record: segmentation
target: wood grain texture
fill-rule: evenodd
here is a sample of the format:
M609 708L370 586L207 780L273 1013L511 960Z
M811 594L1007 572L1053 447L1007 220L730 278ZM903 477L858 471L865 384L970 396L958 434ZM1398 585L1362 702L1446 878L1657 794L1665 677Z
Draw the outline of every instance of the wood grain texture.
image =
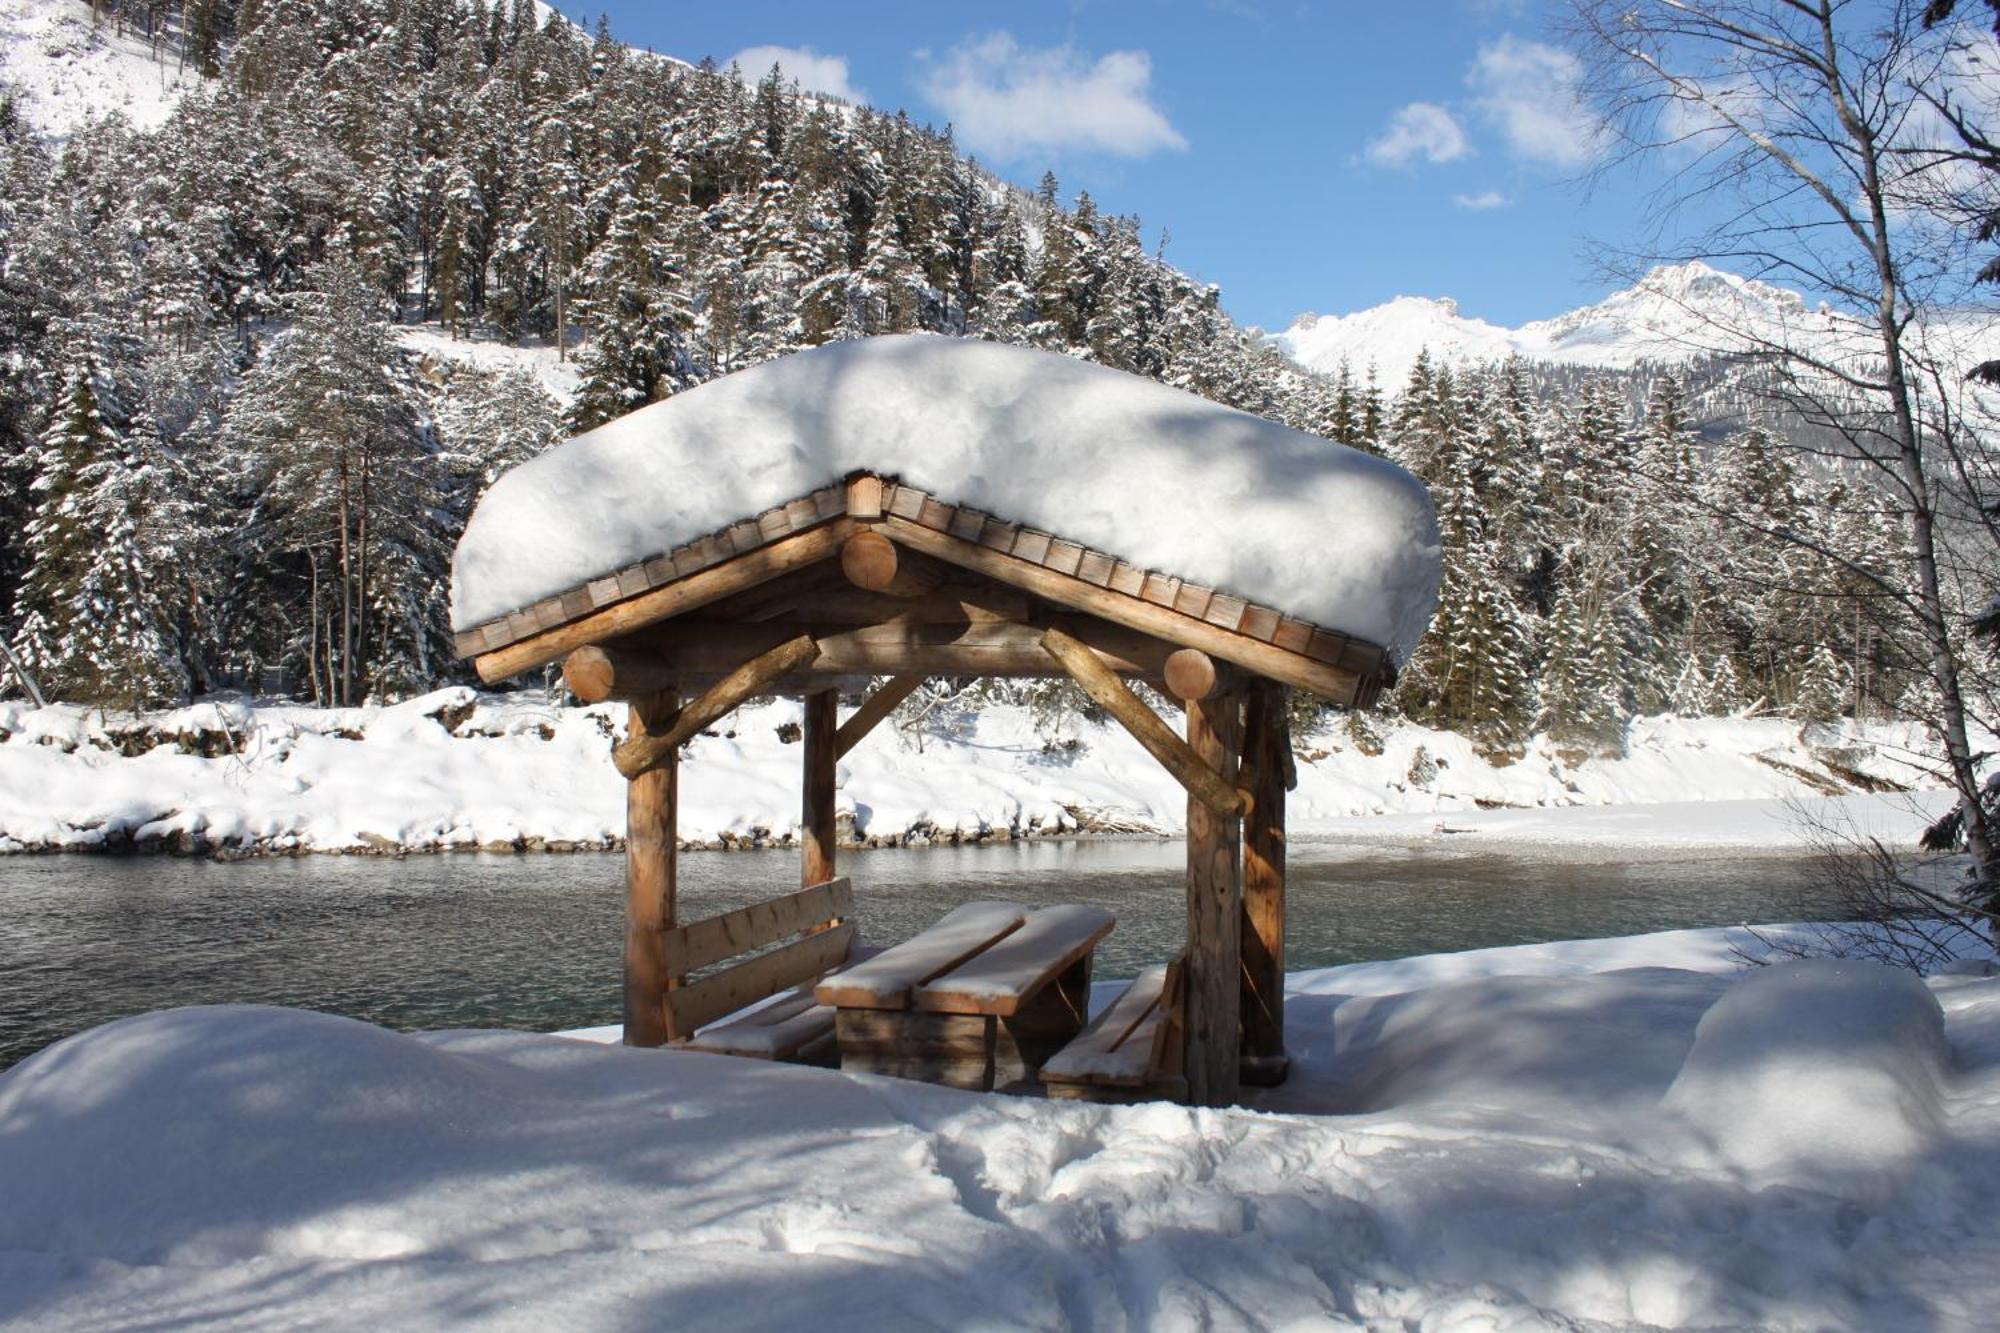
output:
M1115 567L1109 587L1102 587L1045 565L1037 565L890 515L880 526L893 540L952 564L969 568L1052 601L1156 637L1178 646L1195 647L1252 672L1310 691L1336 703L1352 705L1372 684L1354 671L1314 659L1303 652L1313 633L1309 625L1296 650L1245 635L1172 610L1170 591L1177 592L1180 580L1162 577L1153 580L1157 594L1169 600L1163 605L1119 590L1125 566ZM1149 581L1142 571L1133 571L1128 586L1141 593Z
M563 658L563 678L569 690L585 703L640 699L675 687L675 674L667 664L644 652L618 646L599 644L576 649Z
M1289 725L1283 688L1268 681L1251 683L1244 712L1243 780L1253 794L1253 807L1244 820L1242 863L1243 913L1241 931L1243 1052L1245 1064L1256 1067L1260 1084L1281 1079L1285 1070L1284 1007L1286 900L1286 798L1290 753Z
M880 684L853 714L839 726L835 736L834 751L836 760L845 755L923 684L925 676L906 674L894 676Z
M702 1027L781 990L814 980L846 960L857 929L850 923L803 938L666 993L663 1008L669 1039L686 1040Z
M1178 736L1086 645L1060 628L1051 628L1042 635L1042 646L1100 707L1115 719L1185 787L1197 804L1234 817L1248 805L1249 796L1239 791L1213 766L1204 762L1196 750Z
M664 931L662 955L667 974L680 979L694 971L822 925L836 923L853 913L853 892L849 879L834 878L786 895Z
M664 1003L670 977L664 954L663 932L675 924L677 881L677 818L678 764L671 753L666 760L627 785L626 930L624 957L623 1041L632 1046L659 1046L668 1039ZM677 697L667 692L632 704L628 731L638 737L667 724L677 712Z
M1214 659L1199 649L1181 648L1169 655L1165 664L1164 679L1168 692L1185 702L1209 697L1216 690L1219 674Z
M582 618L538 632L531 627L507 646L478 656L474 664L482 680L490 684L558 659L577 648L612 638L701 607L790 571L834 556L855 525L840 517L606 607Z
M1188 803L1186 840L1188 941L1183 974L1184 1065L1192 1103L1215 1107L1233 1103L1238 1095L1241 995L1241 820L1192 797ZM1238 694L1228 694L1189 703L1187 712L1188 744L1207 766L1232 783L1236 777L1242 700Z
M838 725L838 693L830 688L809 693L803 703L801 840L801 886L812 886L834 878L836 855L836 741Z
M672 758L682 744L753 696L767 690L773 681L810 663L819 651L811 636L799 635L745 662L684 707L670 725L658 731L634 732L613 749L614 765L626 778L634 778Z

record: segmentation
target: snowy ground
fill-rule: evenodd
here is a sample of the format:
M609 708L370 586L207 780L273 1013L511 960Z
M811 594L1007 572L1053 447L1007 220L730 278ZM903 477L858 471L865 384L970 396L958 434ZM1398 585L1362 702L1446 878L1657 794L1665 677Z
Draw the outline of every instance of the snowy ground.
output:
M142 129L157 128L171 112L184 91L203 82L196 70L184 67L170 47L157 55L136 26L128 22L122 27L109 17L93 24L91 6L71 0L0 0L0 78L24 92L26 117L39 132L54 138L65 138L90 121L117 112Z
M625 791L607 753L623 707L560 708L534 692L492 696L451 688L394 707L322 710L277 704L213 703L139 719L63 705L42 709L0 702L0 850L87 849L137 844L224 851L359 850L613 846L622 834ZM1342 725L1304 741L1289 815L1293 832L1381 840L1447 839L1796 849L1811 833L1801 809L1824 821L1861 820L1868 829L1905 843L1944 800L1935 790L1856 797L1856 786L1930 787L1907 732L1887 727L1802 737L1785 721L1641 719L1624 759L1587 758L1537 742L1519 761L1496 768L1455 734L1405 726L1359 741ZM1021 707L994 707L955 722L950 738L879 728L839 765L839 808L859 838L882 843L1031 835L1092 829L1178 831L1187 798L1160 766L1117 727L1085 724L1050 748ZM799 717L796 703L752 704L691 745L682 775L681 836L696 844L785 842L797 826L799 746L780 737Z
M1382 1330L1704 1328L1925 1330L1987 1328L1999 1289L2000 977L1916 977L1853 962L1737 969L1734 931L1703 931L1363 965L1295 976L1289 1008L1295 1078L1246 1110L1095 1107L960 1093L892 1080L507 1032L398 1035L345 1019L271 1008L178 1009L120 1021L49 1048L0 1078L0 1322L35 1328L214 1326L621 1328L721 1324L740 1329L1368 1328Z

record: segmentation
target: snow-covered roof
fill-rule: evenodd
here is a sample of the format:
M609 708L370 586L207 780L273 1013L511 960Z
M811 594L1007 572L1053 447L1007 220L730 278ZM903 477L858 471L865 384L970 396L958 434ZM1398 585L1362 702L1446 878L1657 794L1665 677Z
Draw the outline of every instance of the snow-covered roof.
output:
M829 344L712 381L568 441L502 476L478 504L455 556L452 599L454 629L468 630L865 471L896 478L949 500L1257 603L1386 649L1405 662L1435 607L1441 551L1432 504L1423 484L1396 465L1143 378L1058 355L974 340L916 335Z

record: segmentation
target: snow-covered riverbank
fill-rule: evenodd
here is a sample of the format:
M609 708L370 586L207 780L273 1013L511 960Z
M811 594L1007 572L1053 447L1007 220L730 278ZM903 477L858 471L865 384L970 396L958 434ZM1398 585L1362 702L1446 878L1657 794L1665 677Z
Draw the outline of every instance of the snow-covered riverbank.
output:
M217 853L615 847L623 832L624 786L607 757L623 708L560 708L536 693L493 695L452 688L392 707L322 710L277 704L213 703L139 719L69 706L0 705L0 851L145 847ZM1637 721L1625 758L1583 757L1537 741L1518 762L1494 767L1458 735L1408 726L1358 736L1343 725L1303 740L1290 820L1294 834L1399 839L1475 834L1518 840L1797 848L1806 835L1787 803L1863 817L1895 838L1912 833L1941 799L1935 792L1854 802L1852 792L1932 787L1907 730L1882 726L1801 738L1797 724L1776 720L1658 718ZM1080 724L1056 746L1039 737L1025 708L1001 706L961 720L948 738L881 727L841 762L839 805L852 839L880 845L1033 836L1083 831L1178 832L1186 796L1162 769L1116 726ZM793 838L799 802L796 703L752 705L691 745L682 773L681 833L692 846L769 845ZM1548 811L1573 806L1653 807L1645 812L1551 822Z
M0 1323L35 1328L350 1326L610 1329L724 1322L733 1329L1540 1328L1966 1329L1987 1326L2000 1289L2000 1232L1989 1204L2000 1183L2000 979L1968 973L1922 980L1862 963L1809 963L1740 971L1741 932L1698 931L1359 965L1294 976L1288 1008L1295 1077L1242 1110L1091 1106L952 1092L916 1083L511 1032L399 1035L345 1019L284 1009L185 1008L119 1021L50 1048L0 1079Z

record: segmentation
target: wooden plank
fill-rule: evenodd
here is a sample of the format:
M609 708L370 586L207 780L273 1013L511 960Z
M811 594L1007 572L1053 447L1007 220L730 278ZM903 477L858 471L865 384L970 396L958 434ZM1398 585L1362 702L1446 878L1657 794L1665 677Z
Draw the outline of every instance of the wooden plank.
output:
M847 495L845 486L831 486L815 492L808 498L812 501L814 522L822 521L847 513Z
M1012 552L1020 530L1019 526L988 515L976 538L983 546L1003 552Z
M659 1046L669 1038L664 1003L671 976L665 961L664 932L676 923L678 763L670 756L667 761L628 785L626 849L626 932L624 954L623 1042L628 1046ZM663 693L631 705L629 730L642 735L666 723L677 712L675 695Z
M887 509L888 514L908 520L916 521L920 519L925 501L927 497L923 491L907 486L897 485L890 497Z
M764 541L774 541L791 533L792 527L785 506L777 506L760 513L755 519L758 531Z
M885 486L882 479L872 474L862 474L849 479L846 489L846 509L849 515L858 520L872 520L881 518L885 511Z
M1174 597L1173 606L1179 613L1196 618L1205 618L1211 600L1215 595L1214 590L1202 585L1183 582Z
M990 516L980 510L968 508L959 508L953 515L946 529L953 535L967 540L976 541Z
M836 759L841 758L923 684L925 677L912 674L892 677L876 688L860 708L839 726L835 739L834 751Z
M562 602L566 618L573 619L586 615L593 610L594 606L586 588L577 588L562 594Z
M912 1079L968 1090L987 1091L994 1087L996 1020L989 1017L843 1008L837 1010L835 1021L843 1071Z
M669 1037L676 1040L693 1036L698 1030L724 1016L786 988L806 983L835 967L847 957L857 929L850 923L803 938L752 958L666 994L664 1008Z
M649 587L658 586L678 577L671 555L661 554L653 557L644 562L643 567Z
M1183 975L1184 1062L1191 1100L1197 1105L1220 1106L1236 1101L1239 1079L1242 885L1240 872L1241 820L1190 797L1186 820L1188 942ZM1236 776L1241 697L1226 694L1187 704L1188 743L1205 765L1232 783Z
M661 954L669 975L680 979L699 969L850 915L853 909L853 891L848 878L833 878L792 893L665 931Z
M821 982L814 992L819 1002L843 1008L909 1009L915 988L956 967L1021 926L1028 909L1017 903L982 900L962 904L927 930Z
M1051 541L1047 552L1040 563L1042 567L1064 575L1074 575L1079 567L1086 549L1075 543L1056 538Z
M1217 592L1210 600L1202 617L1211 624L1232 632L1238 632L1247 606L1243 599Z
M1140 595L1143 600L1164 607L1173 608L1182 584L1180 578L1155 571L1148 571Z
M619 589L616 573L590 580L585 586L589 597L594 607L601 608L620 601L623 596Z
M801 992L802 1004L781 1003L766 1006L742 1018L705 1027L685 1044L687 1049L742 1057L783 1061L793 1058L809 1045L832 1036L835 1030L835 1010L811 1003L809 993Z
M810 663L819 651L811 637L802 634L742 664L682 709L671 725L660 732L629 735L613 749L613 761L622 775L632 779L671 758L682 744L750 698L765 691L775 680Z
M808 527L820 520L818 493L791 501L784 506L783 511L788 531L798 531Z
M955 508L942 502L933 496L925 494L917 521L921 526L942 532L949 529L957 512Z
M1046 556L1053 539L1051 534L1027 528L1018 530L1011 552L1014 556L1033 563L1041 563Z
M619 570L615 576L621 597L630 597L646 590L649 586L643 563ZM565 612L563 621L571 617Z
M1113 591L1136 598L1140 596L1145 584L1146 571L1121 560L1115 563L1107 586Z
M1109 586L1118 561L1104 553L1087 549L1081 557L1076 574L1078 578L1100 587Z
M1237 628L1239 633L1269 643L1275 635L1281 618L1280 614L1271 608L1250 604L1246 608Z
M1315 627L1306 649L1307 655L1318 661L1337 666L1350 641L1346 637Z
M812 886L833 879L836 872L836 736L838 721L838 693L830 688L807 693L803 702L802 789L800 846L801 856L801 885Z
M1267 1086L1282 1081L1288 1067L1284 1036L1286 889L1286 808L1290 739L1284 689L1272 682L1258 681L1251 684L1245 706L1243 760L1243 779L1252 792L1253 808L1244 819L1242 859L1242 918L1240 937L1242 967L1241 1010L1243 1045L1241 1066L1258 1084Z
M1167 966L1160 964L1143 972L1070 1043L1041 1067L1043 1082L1100 1083L1112 1086L1140 1086L1146 1081L1153 1055L1150 1029L1132 1041L1146 1020L1156 1015L1166 984Z
M643 593L546 632L520 634L508 646L482 655L474 662L481 679L491 684L561 657L577 647L607 639L702 606L760 584L789 571L833 556L853 528L848 520L835 520L731 561Z
M1189 792L1192 800L1220 814L1238 815L1249 802L1216 767L1204 761L1189 743L1182 740L1102 662L1094 651L1059 628L1051 628L1042 637L1043 647L1100 707L1127 729Z
M1089 953L1116 925L1111 912L1081 904L1065 904L1032 911L1017 930L957 967L915 988L911 1006L918 1011L1011 1016L1053 979Z
M1107 589L1102 589L1044 568L892 518L885 521L884 529L893 539L950 563L977 571L1050 600L1141 631L1178 646L1193 646L1255 674L1269 677L1342 703L1349 703L1377 683L1373 674L1365 677L1244 636Z
M1305 654L1316 627L1307 622L1300 621L1290 617L1281 617L1271 642L1277 647L1293 653Z

